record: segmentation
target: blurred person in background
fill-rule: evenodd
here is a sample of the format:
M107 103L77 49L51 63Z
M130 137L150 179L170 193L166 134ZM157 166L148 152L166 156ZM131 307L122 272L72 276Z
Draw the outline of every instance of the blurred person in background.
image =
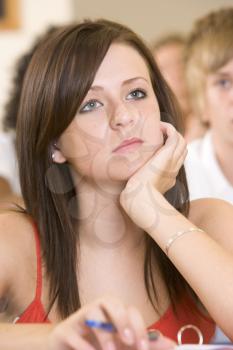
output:
M186 167L189 184L191 200L204 197L215 197L223 199L233 203L233 94L233 8L225 8L209 14L198 20L195 24L188 40L187 67L187 75L189 88L191 92L193 105L195 110L205 123L209 124L209 129L203 138L195 141L189 145L189 151L186 163Z
M41 42L54 32L59 27L50 26L47 31L38 38L35 41L28 51L21 56L17 61L14 70L12 84L12 88L7 101L6 102L3 117L3 130L0 134L0 208L4 208L7 203L14 202L22 204L20 187L18 175L18 168L15 149L15 133L17 120L17 116L23 82L26 71L33 54Z
M187 158L185 164L191 200L206 197L213 197L222 199L233 203L233 7L222 9L212 12L196 21L188 39L187 46L187 73L188 85L191 93L193 106L196 112L210 128L203 137L194 141L189 145Z
M189 142L203 135L205 131L205 127L192 111L186 82L185 71L185 64L184 57L186 41L185 37L179 34L174 33L160 38L152 46L152 51L156 61L165 79L168 83L175 95L179 103L182 112L184 124L185 133L184 134L186 141Z

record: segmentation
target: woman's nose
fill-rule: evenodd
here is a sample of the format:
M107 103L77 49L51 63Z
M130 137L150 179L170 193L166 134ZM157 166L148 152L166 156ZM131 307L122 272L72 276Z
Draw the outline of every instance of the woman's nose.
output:
M135 111L133 111L128 107L123 104L121 104L121 105L114 109L114 111L112 111L112 115L110 119L111 128L116 129L132 126L135 124L136 120L136 115Z

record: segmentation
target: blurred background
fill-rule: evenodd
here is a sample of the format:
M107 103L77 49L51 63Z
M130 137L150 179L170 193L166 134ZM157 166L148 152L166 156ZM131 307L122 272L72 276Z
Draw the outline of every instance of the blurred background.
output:
M13 68L15 64L16 59L28 49L38 35L40 35L51 25L58 25L80 20L84 18L93 18L104 17L109 19L116 20L128 25L144 38L149 44L162 35L172 32L178 32L185 35L190 29L194 20L213 9L217 9L224 6L233 5L233 0L178 0L174 1L168 0L145 0L137 2L133 0L120 0L116 1L106 0L39 0L0 0L0 95L0 125L2 117L4 103L10 91Z

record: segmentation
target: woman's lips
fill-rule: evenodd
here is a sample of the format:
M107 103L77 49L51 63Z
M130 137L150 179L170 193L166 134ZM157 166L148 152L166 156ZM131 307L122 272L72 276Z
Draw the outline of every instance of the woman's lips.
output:
M141 139L137 138L133 138L124 141L112 151L115 153L124 153L131 150L137 149L143 142Z

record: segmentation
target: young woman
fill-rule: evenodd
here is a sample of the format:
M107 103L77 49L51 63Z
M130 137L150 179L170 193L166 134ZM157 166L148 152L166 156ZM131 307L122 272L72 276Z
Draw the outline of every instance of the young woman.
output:
M56 32L37 49L26 73L17 124L17 145L22 192L26 207L25 211L3 213L0 222L0 262L3 267L0 272L2 309L1 318L3 322L14 322L18 325L1 324L0 346L5 349L93 349L97 337L101 349L123 348L123 344L131 344L138 349L148 349L145 327L158 330L175 341L180 328L191 324L201 332L206 343L213 337L216 321L232 338L233 302L233 270L232 207L223 201L201 200L189 204L183 164L186 154L186 144L178 130L178 117L170 91L160 74L151 54L141 41L130 29L113 22L99 20L70 26ZM84 321L88 319L112 321L120 335L117 344L115 336L102 331L87 332ZM198 341L193 329L183 332L182 342ZM153 349L162 349L161 339L153 345ZM34 325L23 325L19 323L46 323ZM110 301L106 294L117 298ZM131 305L137 306L137 312Z

